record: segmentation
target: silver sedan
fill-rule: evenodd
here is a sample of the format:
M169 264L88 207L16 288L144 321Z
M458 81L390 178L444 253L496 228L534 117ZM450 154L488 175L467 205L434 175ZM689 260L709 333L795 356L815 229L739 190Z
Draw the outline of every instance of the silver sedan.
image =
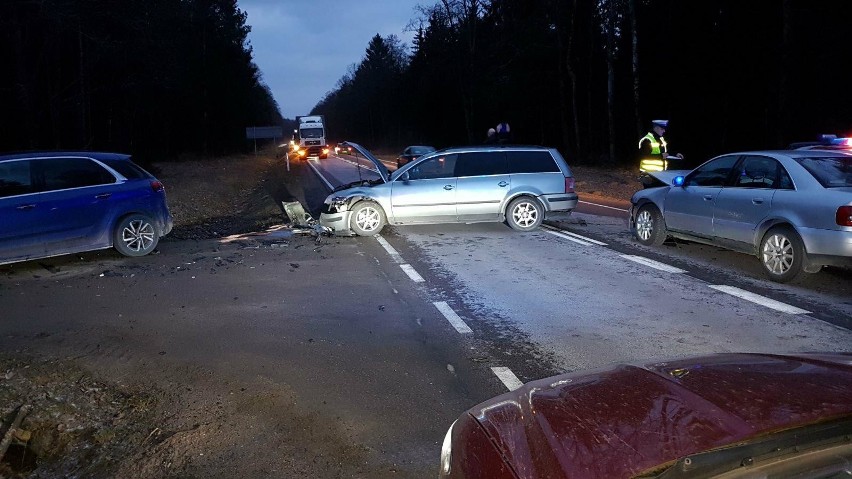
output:
M792 280L800 271L817 272L825 265L852 266L852 154L838 152L806 150L802 151L764 151L733 153L714 158L692 171L662 171L654 175L668 186L640 190L632 197L631 228L638 241L645 245L659 245L670 237L715 245L757 256L769 278L780 283Z

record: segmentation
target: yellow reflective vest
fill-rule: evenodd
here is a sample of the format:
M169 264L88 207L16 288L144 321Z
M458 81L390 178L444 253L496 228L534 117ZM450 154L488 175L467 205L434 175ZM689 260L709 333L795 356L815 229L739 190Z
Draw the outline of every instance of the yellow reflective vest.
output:
M644 172L653 171L662 171L667 169L667 161L663 158L665 153L667 153L667 143L663 137L659 137L659 142L653 133L650 132L640 139L638 147L642 150L644 141L648 141L650 145L651 156L640 159L640 171Z

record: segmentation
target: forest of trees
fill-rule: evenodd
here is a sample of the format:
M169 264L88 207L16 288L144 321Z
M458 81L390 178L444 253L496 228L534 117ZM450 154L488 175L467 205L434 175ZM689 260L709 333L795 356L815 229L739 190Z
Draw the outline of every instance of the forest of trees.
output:
M638 139L646 132L652 119L663 118L671 120L667 137L673 149L696 161L733 150L779 148L792 142L815 139L818 133L852 134L852 97L840 64L852 43L848 30L852 2L816 2L808 0L714 0L701 2L678 0L445 0L420 7L420 16L410 23L416 35L410 50L395 36L372 38L364 56L312 110L327 116L334 133L375 148L415 144L451 145L483 143L487 129L504 120L511 125L515 142L555 146L575 162L633 164Z
M142 156L169 158L188 152L212 155L246 148L245 127L255 125L282 124L279 109L252 59L245 14L237 8L237 0L1 0L0 5L0 99L0 151L40 149L95 149L127 152Z
M807 0L445 0L425 0L409 27L416 34L412 45L403 45L397 36L373 37L364 56L312 110L326 116L336 138L358 141L371 148L392 148L419 143L445 146L483 142L487 129L502 121L511 123L515 142L559 147L573 162L632 164L638 140L653 118L671 119L667 136L673 148L694 159L732 150L782 147L790 142L813 139L818 133L850 134L852 103L846 76L839 67L851 43L848 28L852 2L823 2ZM234 0L0 0L0 151L39 149L100 149L171 158L187 152L215 155L247 148L245 126L279 124L290 130L252 58L245 15Z

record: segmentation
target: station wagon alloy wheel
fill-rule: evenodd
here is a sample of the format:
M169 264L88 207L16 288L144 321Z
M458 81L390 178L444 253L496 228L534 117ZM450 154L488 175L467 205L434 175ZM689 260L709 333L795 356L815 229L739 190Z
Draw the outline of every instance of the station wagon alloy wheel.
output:
M770 279L779 282L785 282L794 278L801 270L804 248L796 232L786 227L776 227L767 232L761 243L760 252L760 259Z
M120 222L116 232L115 247L119 252L127 256L142 256L151 252L156 246L158 242L158 237L156 229L151 220L147 216L141 215L131 215Z
M508 224L514 229L521 231L529 231L538 227L541 223L543 219L543 210L536 200L521 197L515 200L509 205L509 210L510 214Z
M351 228L357 235L366 236L378 234L384 226L385 222L384 213L378 205L370 201L364 201L356 205L352 212Z

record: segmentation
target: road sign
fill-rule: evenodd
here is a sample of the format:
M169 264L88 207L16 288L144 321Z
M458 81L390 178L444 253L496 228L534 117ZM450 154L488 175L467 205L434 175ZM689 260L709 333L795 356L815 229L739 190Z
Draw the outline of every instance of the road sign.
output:
M263 139L274 139L283 138L283 128L279 126L265 126L261 127L246 127L246 138L250 140Z

